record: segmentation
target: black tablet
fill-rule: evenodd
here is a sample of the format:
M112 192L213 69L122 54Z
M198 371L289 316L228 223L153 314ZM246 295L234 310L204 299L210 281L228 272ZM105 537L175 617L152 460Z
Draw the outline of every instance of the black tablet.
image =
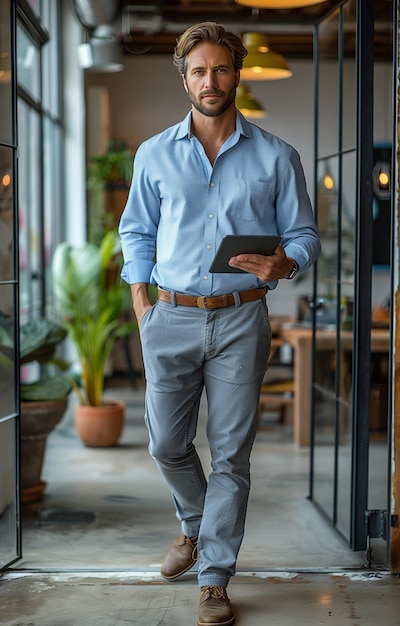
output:
M239 254L249 253L265 255L270 255L274 253L281 239L281 236L247 235L228 235L223 237L212 262L209 269L210 273L247 273L242 270L231 267L228 263L230 258Z

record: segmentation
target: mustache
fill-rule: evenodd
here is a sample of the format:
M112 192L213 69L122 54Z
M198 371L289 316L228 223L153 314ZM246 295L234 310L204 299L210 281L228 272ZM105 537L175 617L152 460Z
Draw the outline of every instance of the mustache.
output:
M223 96L224 94L224 92L219 90L215 90L209 90L202 92L201 97L213 95Z

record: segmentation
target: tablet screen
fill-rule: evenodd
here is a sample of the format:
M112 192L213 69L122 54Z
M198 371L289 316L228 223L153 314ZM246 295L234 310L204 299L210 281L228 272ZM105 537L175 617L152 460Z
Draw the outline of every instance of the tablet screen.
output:
M239 254L250 253L265 255L270 255L274 253L281 239L281 236L247 235L226 235L222 240L219 246L209 269L210 273L247 273L242 270L231 267L228 263L231 257Z

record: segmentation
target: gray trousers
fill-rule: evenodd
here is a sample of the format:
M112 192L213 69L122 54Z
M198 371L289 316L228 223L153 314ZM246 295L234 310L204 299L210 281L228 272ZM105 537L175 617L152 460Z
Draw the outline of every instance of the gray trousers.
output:
M146 380L146 408L145 417L150 439L149 450L170 488L183 533L187 536L198 536L199 558L198 580L200 586L211 585L226 586L235 572L237 556L243 539L245 520L250 487L250 455L257 429L260 387L267 365L271 340L271 330L266 303L264 299L218 310L207 310L158 302L144 315L140 329ZM207 435L211 456L211 471L207 479L193 442L196 434L200 399L204 389L206 394L208 412Z

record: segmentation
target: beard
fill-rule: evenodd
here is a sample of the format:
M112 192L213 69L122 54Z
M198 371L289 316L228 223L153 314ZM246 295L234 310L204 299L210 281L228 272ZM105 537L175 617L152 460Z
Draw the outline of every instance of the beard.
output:
M217 117L221 115L234 103L236 95L236 85L226 94L225 92L217 90L210 90L203 92L199 98L195 96L193 92L188 89L188 94L190 102L195 108L198 111L202 114L208 117ZM223 96L218 106L203 103L202 97L206 95L214 95Z

